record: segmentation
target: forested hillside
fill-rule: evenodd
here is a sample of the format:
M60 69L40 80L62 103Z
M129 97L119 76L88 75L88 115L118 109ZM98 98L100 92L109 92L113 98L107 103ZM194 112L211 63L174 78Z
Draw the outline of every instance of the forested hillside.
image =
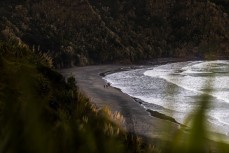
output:
M25 46L17 44L13 42L4 42L0 41L0 126L0 153L61 153L65 152L72 153L128 153L137 152L135 153L148 152L157 153L160 151L153 146L147 145L137 136L126 132L119 125L123 123L123 118L119 113L113 114L109 109L105 108L99 110L82 94L77 90L75 79L71 77L65 80L60 74L50 68L45 57L40 54L36 54Z
M215 58L222 56L227 57L229 54L229 19L228 12L229 0L188 0L184 1L178 0L98 0L41 0L37 1L31 0L22 0L18 1L14 0L2 0L0 6L0 21L1 39L13 39L18 42L22 42L28 45L32 50L44 52L52 57L54 66L59 67L65 67L74 65L82 65L108 63L132 63L141 60L150 59L160 57L184 57Z
M200 134L198 130L203 134L202 123L203 117L194 124L194 136L188 141L181 141L179 132L174 142L155 147L154 144L148 144L139 137L123 130L120 125L123 121L121 114L113 114L107 109L98 109L77 89L77 83L73 77L66 79L57 72L55 68L69 67L75 65L82 65L113 63L133 63L143 60L161 57L179 57L216 58L223 57L227 58L229 54L229 19L228 0L117 0L0 0L0 122L0 152L7 153L21 152L26 153L33 152L37 153L90 152L96 153L107 152L134 153L150 152L154 153L165 152L193 152L193 146L197 145L202 149L202 145L210 152L208 145L198 143L195 136ZM220 142L219 149L229 151ZM200 117L205 115L200 111ZM213 150L212 152L226 152Z

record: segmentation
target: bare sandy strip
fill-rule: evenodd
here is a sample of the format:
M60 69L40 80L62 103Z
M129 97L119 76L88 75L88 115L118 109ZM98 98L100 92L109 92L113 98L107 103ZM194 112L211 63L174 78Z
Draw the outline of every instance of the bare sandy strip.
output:
M148 112L138 103L132 98L126 94L123 93L115 88L111 87L107 88L104 88L105 82L100 75L100 73L116 70L126 66L118 65L104 65L102 66L96 66L76 67L68 69L64 69L60 71L65 77L74 76L76 80L80 90L90 98L92 102L96 104L99 108L107 106L109 108L114 112L118 111L122 114L125 119L125 123L124 127L130 132L132 132L144 137L152 139L159 139L164 138L167 136L171 138L171 135L175 132L179 125L174 123L151 116L149 112Z

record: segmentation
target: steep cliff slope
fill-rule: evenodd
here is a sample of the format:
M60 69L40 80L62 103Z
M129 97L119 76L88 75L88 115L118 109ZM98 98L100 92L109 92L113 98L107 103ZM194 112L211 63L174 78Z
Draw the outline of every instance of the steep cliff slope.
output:
M40 51L48 53L53 59L56 67L70 66L74 64L79 65L106 63L129 63L141 60L162 57L216 57L229 55L229 31L228 0L197 1L193 0L182 1L178 0L144 0L140 1L134 0L99 0L95 1L91 0L47 0L33 1L35 0L7 1L0 1L0 15L1 13L0 21L1 39L13 39L19 42L23 42L30 46L34 51Z

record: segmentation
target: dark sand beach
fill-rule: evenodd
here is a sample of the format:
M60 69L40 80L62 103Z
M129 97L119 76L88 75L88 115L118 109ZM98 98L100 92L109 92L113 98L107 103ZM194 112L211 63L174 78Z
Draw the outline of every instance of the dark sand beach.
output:
M159 139L167 137L171 138L171 134L172 134L178 129L179 125L170 121L163 119L160 114L159 119L156 114L156 116L151 116L153 112L150 113L141 106L142 105L126 94L122 93L121 91L113 87L103 88L106 83L102 78L101 74L104 74L104 72L112 72L121 70L121 68L129 66L115 65L104 65L102 66L95 66L77 67L66 69L61 70L61 72L65 77L74 76L76 80L80 90L82 92L99 108L106 107L110 108L114 112L120 112L123 116L125 120L124 128L131 132L135 133L146 138L155 139Z

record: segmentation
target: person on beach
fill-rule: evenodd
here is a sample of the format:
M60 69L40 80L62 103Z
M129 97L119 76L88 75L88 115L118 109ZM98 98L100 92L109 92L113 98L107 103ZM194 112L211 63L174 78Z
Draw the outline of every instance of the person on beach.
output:
M105 83L104 88L108 88L108 84L106 84Z
M104 85L104 88L108 88L110 85L110 83L106 83L108 84Z

